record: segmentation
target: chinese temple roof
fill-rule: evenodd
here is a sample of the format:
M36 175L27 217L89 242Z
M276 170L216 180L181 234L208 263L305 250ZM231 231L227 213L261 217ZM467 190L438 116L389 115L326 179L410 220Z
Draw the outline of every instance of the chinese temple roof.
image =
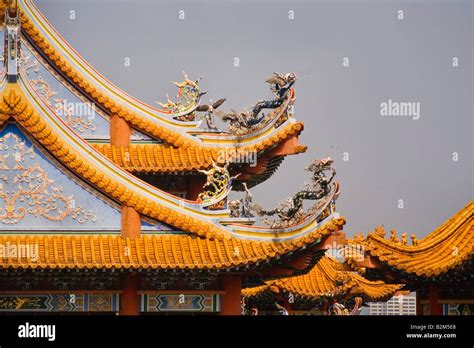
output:
M324 297L341 297L348 294L351 296L363 296L369 301L377 301L389 298L404 285L396 284L386 284L381 281L371 281L353 272L344 271L341 263L329 256L324 256L318 262L309 272L303 275L268 281L264 285L256 287L244 289L242 292L245 297L256 297L273 293L275 294L282 293L291 294L305 299L314 300Z
M116 147L109 144L93 144L93 147L105 156L128 171L133 172L153 172L157 173L176 172L182 172L210 168L212 161L217 161L222 150L218 148L200 147L196 146L192 147L175 147L167 145L157 144L132 144L128 147ZM258 143L239 149L243 153L251 151L261 152L273 147L288 138L299 134L303 129L303 123L295 123L277 132L272 136ZM296 153L299 151L304 151L305 147L296 148Z
M304 151L305 147L298 144L297 138L304 125L294 120L287 110L294 101L294 90L290 89L283 105L266 114L270 121L262 127L245 134L233 134L199 129L197 122L182 122L180 114L152 108L132 98L103 78L76 53L49 24L30 0L19 1L21 14L5 18L8 23L2 32L7 42L4 67L0 72L0 130L5 141L16 137L21 138L17 144L1 146L2 158L16 161L7 168L8 190L17 190L23 202L32 189L39 203L29 212L19 204L10 204L8 195L2 207L2 227L8 226L0 237L0 242L13 244L33 242L39 245L39 260L34 263L19 259L3 259L0 264L5 268L111 268L234 268L276 259L288 254L293 255L307 248L313 250L318 243L342 229L345 219L335 212L335 201L339 193L339 184L331 177L315 209L271 227L253 226L255 220L246 216L233 216L227 197L236 176L231 177L226 168L215 163L218 151L227 148L242 152L254 151L260 154L275 154L280 157ZM62 90L63 95L76 101L93 100L101 109L99 116L120 116L138 130L159 140L121 147L94 143L83 134L78 124L86 128L91 125L84 120L79 123L69 122L77 115L59 115L52 98L60 93L53 91L49 83ZM130 172L170 173L202 169L210 167L218 172L209 171L207 179L222 188L218 195L198 196L197 200L187 200L171 194L145 182ZM39 168L39 158L47 159L59 174L38 178L49 184L55 183L60 174L66 173L62 187L48 187L55 195L46 203L41 198L48 188L35 183L25 190L17 180L15 170L22 171L20 181ZM92 201L99 209L97 215L101 222L89 221L87 232L81 231L80 218L69 216L69 222L64 221L65 212L84 210ZM133 239L121 234L130 219L123 211L133 210L138 220L138 235ZM27 140L30 144L28 161L14 160L15 156L24 157L21 153L13 153L15 146L25 146ZM106 232L100 229L109 216L103 205L113 211L116 224ZM323 171L329 171L332 160L326 159L314 167L321 171L318 178L326 179ZM61 199L65 209L53 217L46 211ZM155 225L166 226L147 235L142 232L143 218L151 221L147 227L153 229ZM92 196L77 204L73 198L82 189ZM58 228L40 227L39 218L45 218L50 225L58 222ZM61 190L70 183L78 183L67 194ZM277 166L269 156L264 164L271 169ZM120 251L126 246L130 248L130 256L124 258ZM264 168L256 173L263 177L270 174ZM24 218L29 224L19 226L19 220ZM199 99L191 109L198 107ZM15 133L8 131L15 126ZM292 146L284 147L285 141ZM32 54L37 60L31 61Z
M252 241L234 238L228 239L204 239L186 235L142 235L138 238L132 239L114 235L0 235L0 245L38 245L37 255L33 258L22 257L0 258L0 266L4 268L86 268L181 269L228 269L247 266L274 260L289 253L297 251L312 243L318 242L321 238L334 232L326 227L322 227L307 235L287 242L264 242ZM344 221L335 221L337 228Z
M187 122L175 119L170 111L158 109L145 104L128 95L103 77L88 64L54 29L31 0L21 1L21 27L29 41L37 49L41 51L43 55L58 71L109 114L116 115L124 119L137 129L178 148L197 147L207 147L238 146L243 148L248 145L254 148L262 147L266 145L259 145L259 139L265 139L275 133L275 125L263 128L259 132L238 136L222 134L207 133L198 128L198 122ZM280 126L283 130L295 122L291 117ZM266 143L267 145L278 140L278 135ZM274 110L281 113L285 107ZM279 137L283 139L280 132Z
M270 178L286 156L300 153L306 151L306 146L298 144L298 138L303 128L303 123L295 121L289 110L295 100L293 88L285 103L267 114L264 122L243 133L231 133L224 131L202 129L196 115L201 99L201 94L197 93L192 101L182 110L168 109L162 105L161 109L146 104L132 97L106 79L83 59L61 36L51 25L31 0L23 0L18 3L21 10L22 56L20 63L24 79L37 83L30 75L31 70L37 72L39 63L54 77L53 82L60 81L64 88L68 88L83 99L94 103L103 118L118 117L126 121L133 131L150 140L158 141L166 145L149 144L143 145L131 144L125 148L105 143L111 139L107 134L97 134L107 139L101 139L101 144L93 144L98 151L126 170L135 173L160 173L164 174L195 171L210 168L212 162L224 152L228 154L235 150L235 155L229 157L231 162L241 154L257 153L259 166L258 171L241 165L239 169L245 174L236 180L235 190L242 190L242 182L246 182L250 188ZM290 144L283 152L272 152L276 146L286 141ZM90 130L96 126L93 122L84 121L81 125ZM186 76L180 87L194 85ZM2 1L0 11L3 17L8 1ZM34 56L34 61L26 64L30 54ZM50 90L50 81L41 80ZM57 93L51 89L51 96ZM82 127L75 124L76 130Z
M148 185L111 163L96 151L86 142L79 137L71 136L69 129L62 124L58 124L56 119L37 96L35 91L29 86L21 82L17 84L8 84L4 88L0 105L0 120L4 122L11 117L27 131L65 166L77 175L120 203L132 207L142 214L203 237L217 238L228 237L231 229L219 223L216 219L226 217L226 210L210 211L204 210L200 204L175 197ZM262 235L272 236L264 233L269 231L263 231Z
M355 258L348 257L347 261L351 266L363 272L365 269L384 267L403 274L424 278L434 278L456 270L472 267L474 238L474 226L473 221L474 201L472 201L423 239L417 240L413 234L412 238L412 245L408 245L405 233L400 240L393 231L390 239L385 239L385 232L384 228L378 228L364 239L359 238L349 243L363 246L367 255L373 257L375 265L370 265L365 261L359 261Z

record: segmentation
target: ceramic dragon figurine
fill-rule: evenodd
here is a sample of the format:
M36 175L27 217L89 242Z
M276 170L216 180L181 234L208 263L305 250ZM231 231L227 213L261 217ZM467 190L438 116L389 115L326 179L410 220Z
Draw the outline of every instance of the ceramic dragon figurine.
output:
M220 112L215 112L215 115L219 117L225 122L229 122L229 126L226 130L226 132L236 134L245 134L258 129L270 119L271 117L262 113L262 109L276 109L283 105L286 100L290 97L290 91L296 81L296 73L291 73L283 74L275 72L265 81L270 84L274 98L270 100L260 100L252 106L250 111L245 109L244 111L238 112L232 109L230 113Z
M285 100L287 99L289 91L296 81L296 75L294 72L283 74L277 72L273 72L273 74L265 81L270 84L272 93L274 94L274 99L270 100L262 100L256 103L252 109L252 114L255 118L259 114L262 109L267 109L269 108L274 109L282 105Z
M307 183L305 188L300 190L290 197L280 203L279 207L272 210L265 210L258 205L254 205L254 209L259 216L272 216L276 215L280 219L280 223L266 221L274 227L287 226L299 221L304 216L303 201L306 200L320 200L326 197L330 192L331 188L331 184L336 174L335 170L332 166L333 161L330 157L319 160L316 160L305 169L313 173L310 183ZM331 172L328 177L327 172Z

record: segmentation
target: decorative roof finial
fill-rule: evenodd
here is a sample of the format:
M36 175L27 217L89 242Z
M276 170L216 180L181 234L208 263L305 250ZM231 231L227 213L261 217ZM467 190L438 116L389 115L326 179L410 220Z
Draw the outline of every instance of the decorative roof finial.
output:
M383 224L381 225L377 227L376 227L374 232L375 234L381 236L379 237L385 238L386 232L384 225Z
M242 184L246 193L244 197L240 199L229 202L230 216L233 217L251 218L255 216L252 210L253 200L253 196L247 187L247 185L244 181Z
M306 184L304 188L296 192L293 196L281 201L277 208L270 210L266 210L257 204L253 204L253 210L260 216L277 216L278 220L264 220L265 223L273 228L285 228L299 223L314 212L325 218L332 213L330 206L327 206L333 201L337 191L338 183L333 183L336 173L335 169L332 167L333 161L330 157L317 160L313 161L306 169L312 173L311 182ZM303 200L311 200L316 201L312 208L305 212ZM324 209L320 211L323 205L330 209Z
M214 122L214 117L213 119L214 112L218 112L215 110L222 105L226 100L226 98L222 98L213 103L212 99L211 99L208 105L201 105L196 108L196 111L201 112L205 112L205 118L207 125L207 127L211 130L217 130L217 128Z
M401 244L403 245L407 245L408 244L407 241L407 233L405 232L406 233L402 233L401 238L402 236L401 240Z
M400 241L396 234L396 230L392 229L390 231L391 236L390 234L390 241L394 242L395 243L400 243Z
M227 162L223 165L218 165L212 159L212 168L208 170L200 170L198 171L206 175L207 180L203 187L204 191L198 195L198 202L200 203L219 198L225 198L224 194L228 193L230 189L235 178L237 178L240 174L231 177L228 170L229 162Z
M21 17L19 8L16 0L14 1L7 1L7 7L5 11L6 41L6 48L4 52L4 60L6 67L9 82L16 82L18 77L20 48L20 32L21 28L20 21Z

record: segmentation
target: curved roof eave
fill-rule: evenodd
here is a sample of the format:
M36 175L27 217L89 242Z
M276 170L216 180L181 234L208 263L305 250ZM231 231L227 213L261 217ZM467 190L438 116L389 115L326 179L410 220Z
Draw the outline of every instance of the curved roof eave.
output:
M207 133L198 128L197 123L177 121L156 109L141 102L128 95L103 77L96 71L68 44L41 13L31 0L21 0L22 16L22 29L35 45L52 64L90 98L101 105L110 113L122 117L134 127L156 138L161 139L174 146L183 148L195 146L212 148L216 149L223 146L242 148L248 146L256 147L258 143L280 134L281 129L292 125L296 121L291 117L277 128L273 122L254 133L241 136Z
M232 235L238 237L233 227L220 223L220 219L228 219L228 210L209 211L204 209L203 205L176 197L147 184L107 159L83 139L75 134L61 119L56 116L48 105L38 96L36 92L21 75L17 83L3 83L2 98L0 105L0 120L3 122L12 117L58 160L69 169L91 185L96 187L105 194L121 204L132 207L141 214L159 220L183 230L206 238L228 238ZM310 234L321 226L307 225L300 228L284 239L298 239ZM279 239L278 235L267 232L255 239L272 240Z
M474 201L473 200L424 238L416 241L416 245L407 245L387 239L376 232L369 234L365 240L354 241L355 245L359 244L371 256L375 258L382 264L391 269L418 277L424 277L428 278L440 276L466 263L471 264L470 260L474 259ZM348 262L355 269L363 267L364 263L349 258Z

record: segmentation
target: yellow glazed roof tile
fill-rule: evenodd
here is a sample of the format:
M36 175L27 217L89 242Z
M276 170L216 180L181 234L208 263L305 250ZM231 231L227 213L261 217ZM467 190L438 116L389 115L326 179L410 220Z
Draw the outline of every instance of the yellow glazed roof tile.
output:
M20 245L37 246L36 253L31 253L29 257L0 258L0 267L8 268L145 268L159 269L180 268L215 269L241 267L264 261L296 251L305 245L314 242L332 231L325 227L321 228L306 236L295 240L284 242L272 242L250 241L233 238L229 240L217 239L212 240L186 235L143 235L136 239L123 238L118 235L0 235L0 245ZM273 249L272 253L265 252L269 247ZM342 218L336 224L344 223ZM231 244L233 250L227 250Z
M221 153L233 153L223 148L217 148L191 147L185 148L181 147L177 148L172 146L159 144L133 144L128 147L122 147L118 148L107 144L91 144L95 149L107 158L128 171L133 172L161 172L159 173L190 171L209 168L213 160L218 161ZM283 128L281 132L281 138L275 139L272 137L260 143L242 148L240 151L243 155L249 151L259 152L270 148L286 138L298 135L303 129L303 123L294 123Z
M389 298L404 285L396 284L386 284L381 281L370 281L355 273L344 271L341 264L332 257L324 256L318 262L309 272L303 275L281 279L269 281L264 285L243 290L243 295L247 297L255 297L267 292L281 293L279 292L290 293L303 298L316 299L326 296L336 296L340 294L350 293L352 295L364 295L368 300L375 301Z

